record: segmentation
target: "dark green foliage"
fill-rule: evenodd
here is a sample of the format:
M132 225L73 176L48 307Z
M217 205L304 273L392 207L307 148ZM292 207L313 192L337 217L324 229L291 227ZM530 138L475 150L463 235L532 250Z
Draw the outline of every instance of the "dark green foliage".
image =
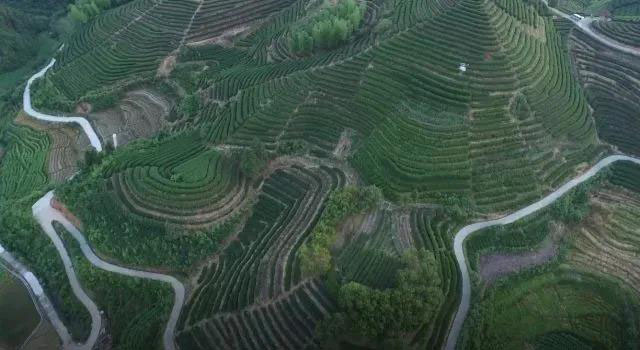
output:
M125 3L132 0L76 0L73 4L69 5L69 16L75 21L83 24L88 22L106 10Z
M277 152L281 155L298 155L306 153L308 147L307 143L301 140L289 140L278 144Z
M47 76L46 78L39 79L34 82L31 89L32 97L32 103L35 108L44 107L45 109L60 112L69 112L73 109L74 103L65 99L64 97L53 83Z
M363 188L351 187L347 187L341 190L335 191L330 195L320 219L313 230L310 242L302 246L299 253L303 273L312 276L325 274L330 270L331 264L331 255L330 250L336 238L336 231L335 227L340 221L348 216L367 210L372 209L382 200L382 193L376 186L369 186Z
M32 44L32 40L39 31L46 29L48 22L47 17L35 16L32 17L20 11L16 10L0 5L0 41L3 45L0 45L0 73L12 70L24 64L24 57L32 56L37 53L38 48Z
M337 4L333 5L326 3L319 13L310 19L309 22L294 30L290 40L290 46L292 51L297 54L309 54L315 49L332 49L346 42L353 32L358 29L361 23L364 11L362 6L355 0L341 0Z
M553 217L559 220L571 223L579 223L588 213L590 208L589 203L589 197L588 193L589 189L586 185L582 185L565 195L554 203L551 208L551 212Z
M134 278L105 271L95 267L88 262L81 251L77 242L66 230L62 225L54 224L56 230L62 239L72 260L73 266L83 287L92 293L92 297L100 309L104 311L109 323L109 329L114 348L125 350L137 350L145 347L145 345L156 343L158 335L163 330L173 302L172 291L168 284L160 282Z
M510 111L513 116L521 120L525 120L532 117L532 112L530 107L526 99L526 96L522 94L518 94L514 100L510 107Z
M440 277L433 254L425 250L413 250L404 255L402 261L404 267L397 273L397 287L383 290L371 288L355 282L349 282L340 288L338 299L339 309L336 313L324 321L319 332L319 338L326 348L332 348L336 342L355 336L366 339L364 343L380 344L383 339L399 338L402 334L414 331L423 324L431 319L440 306L443 300Z
M37 277L59 313L64 323L68 328L75 341L83 342L90 333L90 316L83 305L78 301L73 293L65 272L63 264L53 244L43 232L32 216L31 206L43 193L39 192L20 200L9 202L0 202L0 241L4 247L29 268Z
M240 169L243 175L249 178L255 178L261 174L259 173L263 170L267 163L269 155L265 150L263 144L256 140L255 139L253 143L250 148L242 149L240 152L239 158L240 164Z
M183 118L189 119L193 119L197 114L200 108L200 101L198 95L194 94L189 94L183 98L179 105L179 109L181 114L182 114Z

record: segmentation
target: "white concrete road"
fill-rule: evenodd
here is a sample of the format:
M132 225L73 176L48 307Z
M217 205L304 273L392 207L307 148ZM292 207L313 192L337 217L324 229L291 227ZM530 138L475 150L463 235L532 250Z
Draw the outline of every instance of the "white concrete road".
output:
M42 316L47 317L57 333L64 347L68 348L72 341L71 335L59 316L53 305L48 297L44 292L42 286L33 273L29 270L10 253L0 245L0 257L6 265L8 270L27 287L33 300Z
M505 217L498 219L475 223L464 227L456 233L454 240L454 250L455 256L461 271L462 283L462 290L461 301L450 329L445 349L450 350L454 350L456 346L458 338L470 307L471 288L467 263L463 245L465 240L472 234L477 231L494 226L510 224L539 210L548 206L572 189L595 175L601 170L613 163L619 161L630 161L640 165L640 159L622 155L613 155L602 159L586 172L579 176L571 180L542 199Z
M580 20L555 8L549 7L552 13L569 20L581 29L581 30L594 39L614 49L633 55L640 56L640 48L621 43L592 29L591 24L597 20L588 16ZM546 5L547 1L542 0Z
M33 205L32 209L34 217L51 240L58 251L63 263L74 294L87 309L91 315L92 325L90 336L84 344L76 344L72 342L68 331L60 320L53 307L49 307L51 314L47 313L58 333L66 349L81 350L93 348L99 336L102 325L101 313L96 305L86 293L77 277L68 253L62 241L53 227L53 222L59 222L67 229L79 244L84 255L94 266L107 271L133 277L155 280L171 284L174 290L174 304L163 337L163 343L166 350L172 350L176 348L174 339L175 329L185 300L185 289L183 284L172 276L130 269L115 265L102 260L92 250L82 233L57 210L50 205L54 192L49 192ZM48 122L75 123L79 125L90 140L91 144L98 152L103 151L100 140L90 123L83 117L69 117L48 115L37 111L32 107L30 89L33 82L42 77L55 64L56 60L52 59L49 64L29 79L25 88L23 96L24 111L31 117ZM44 308L51 305L34 275L28 271L30 275L26 279L31 286L31 290L40 290L39 295L45 298L41 303ZM0 256L8 262L14 261L7 252L0 245ZM19 264L16 260L12 266L16 268L15 262Z
M32 107L30 91L31 86L34 81L40 78L55 64L56 60L52 59L49 64L40 71L32 76L28 81L23 94L23 108L24 112L33 118L49 122L64 123L75 123L81 126L82 129L89 139L91 144L97 152L102 152L102 147L100 139L87 119L80 117L69 117L48 115L37 111Z
M74 293L90 312L92 320L92 328L90 337L83 345L71 345L70 349L91 349L97 340L101 327L101 321L100 313L94 302L87 296L76 276L67 252L60 238L52 226L53 222L60 222L79 244L83 254L92 265L107 271L132 277L154 280L169 283L174 290L174 304L163 335L163 342L165 350L175 350L176 346L174 340L175 330L185 299L185 289L183 283L171 276L126 268L109 263L99 258L93 251L83 234L66 218L56 209L51 206L51 201L54 191L50 191L33 205L32 210L35 218L53 242L64 262L66 271Z
M129 269L108 263L96 256L84 237L64 216L49 204L54 193L50 192L33 206L34 216L54 243L64 262L66 271L75 294L88 309L92 317L92 330L88 341L83 345L71 344L68 332L53 310L49 316L62 339L70 348L90 349L97 339L101 325L101 319L97 306L85 293L76 277L67 252L52 225L52 221L58 221L70 232L80 245L84 255L94 266L112 272L134 277L156 280L171 284L175 292L174 305L162 339L166 350L175 350L174 335L177 322L184 303L185 289L182 283L173 277L165 275ZM446 349L453 350L455 346L470 305L470 285L468 269L463 249L463 243L468 236L477 231L492 226L509 224L549 205L576 186L590 178L603 168L616 161L626 160L640 164L639 159L621 155L605 157L585 173L572 180L539 201L500 219L476 223L466 226L457 233L454 240L454 252L461 270L462 280L462 294L461 301L447 339ZM89 122L84 118L47 115L34 110L31 104L30 88L33 81L43 76L56 63L54 58L48 65L29 79L23 95L24 111L34 118L50 122L75 123L80 125L97 152L102 150L100 140ZM640 49L617 42L592 30L590 26L593 19L578 20L554 8L550 8L554 14L570 20L590 36L606 45L624 52L640 56ZM8 254L0 245L0 256L4 258ZM45 301L44 305L51 305Z

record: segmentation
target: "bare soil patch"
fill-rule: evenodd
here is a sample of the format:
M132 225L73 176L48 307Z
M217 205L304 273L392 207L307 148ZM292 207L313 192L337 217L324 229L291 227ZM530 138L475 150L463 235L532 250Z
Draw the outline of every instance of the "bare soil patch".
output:
M352 144L352 138L354 131L350 129L345 129L341 134L340 138L333 152L334 156L339 159L344 159L349 156L351 150Z
M151 137L164 128L168 123L166 119L169 113L171 106L171 102L160 95L154 92L147 90L136 90L127 93L125 97L119 102L117 106L103 111L92 113L88 116L93 125L104 140L113 140L113 134L116 134L118 146L124 145L136 139Z
M482 280L489 284L500 278L520 271L524 269L544 264L552 260L558 254L559 238L563 235L564 229L558 226L554 226L550 235L542 244L540 247L532 251L511 254L507 253L499 253L484 255L480 257L479 266L478 270Z
M26 126L36 130L46 132L50 138L51 144L47 162L47 169L48 175L54 183L61 183L65 181L78 171L78 161L82 158L84 153L89 147L89 141L86 136L82 131L67 124L50 124L42 122L26 116L24 113L19 113L18 117L14 120L17 124Z
M169 76L175 67L177 59L175 51L174 53L172 53L163 60L158 68L156 75L158 77L165 77L163 78L169 77Z
M93 107L90 103L86 102L80 102L80 103L76 105L74 112L78 114L86 114L90 113L93 109Z
M55 209L60 211L67 220L68 220L81 231L84 231L84 226L81 220L68 210L68 208L54 197L54 198L51 199L51 206Z
M225 31L221 34L217 36L210 38L202 40L192 42L185 44L189 47L196 47L210 45L220 45L225 47L229 47L233 45L233 40L237 37L249 34L251 26L246 25L229 29Z

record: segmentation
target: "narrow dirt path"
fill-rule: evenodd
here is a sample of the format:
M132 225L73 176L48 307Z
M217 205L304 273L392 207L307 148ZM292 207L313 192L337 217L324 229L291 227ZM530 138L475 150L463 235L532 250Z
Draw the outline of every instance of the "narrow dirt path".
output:
M579 176L571 180L545 197L538 201L509 215L498 219L475 223L466 226L456 233L454 240L454 253L461 272L462 282L462 291L461 300L457 311L449 332L446 345L446 350L454 350L456 346L458 338L470 307L471 288L467 262L463 247L465 239L475 232L489 227L510 224L535 212L548 206L572 189L591 178L601 170L613 163L619 161L630 161L640 165L640 159L623 155L614 155L603 158L586 172Z

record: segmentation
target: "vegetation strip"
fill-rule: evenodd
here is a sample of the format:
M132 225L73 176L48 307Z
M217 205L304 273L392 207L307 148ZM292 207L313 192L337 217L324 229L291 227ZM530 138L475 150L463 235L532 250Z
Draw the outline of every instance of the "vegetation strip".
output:
M467 237L477 231L493 226L510 224L539 210L546 207L554 202L575 187L589 179L611 164L618 161L630 161L640 165L640 159L628 156L620 155L613 155L605 158L600 161L586 172L566 183L562 186L542 199L530 205L502 218L498 219L475 223L464 227L455 235L454 242L454 251L462 276L462 294L460 304L450 330L445 349L450 350L454 350L465 319L470 307L470 300L471 292L468 268L465 254L464 253L463 244Z
M38 310L47 317L55 329L63 344L71 344L71 336L65 325L61 320L51 301L43 291L42 285L40 283L33 273L0 245L0 258L5 261L8 266L7 270L22 281L27 286L32 298L36 303Z
M71 123L76 123L81 126L84 132L87 136L92 146L96 151L101 152L102 150L100 139L87 119L80 117L68 117L48 115L37 111L32 107L30 89L33 82L43 76L55 64L56 60L55 58L50 61L50 63L40 71L33 75L28 81L23 94L23 110L30 116L37 119L50 122Z
M78 242L85 257L95 266L104 270L133 277L143 278L165 282L171 284L175 292L173 308L163 336L164 349L171 350L175 349L174 335L177 322L184 304L185 292L184 285L172 276L130 269L108 263L97 257L80 231L72 224L58 211L50 206L50 202L53 196L53 190L35 203L32 209L36 219L55 244L65 265L65 269L75 295L85 306L92 316L92 328L90 336L85 344L72 344L69 333L55 312L51 305L34 275L25 269L25 278L36 295L40 303L47 311L47 315L54 325L66 348L75 349L91 349L97 341L102 322L101 316L95 303L89 298L81 287L73 269L70 258L60 238L53 228L52 223L56 221L62 223ZM48 115L34 110L31 104L30 88L33 81L42 77L55 63L55 58L48 65L29 79L23 95L24 110L28 115L37 119L51 122L76 123L80 125L96 151L102 151L102 146L100 140L91 125L85 118L77 117L64 117ZM8 263L10 254L0 247L0 254ZM32 278L27 278L29 273ZM48 312L49 308L53 312Z
M166 350L175 350L174 336L175 328L183 306L185 297L185 289L183 284L172 276L149 272L130 269L115 265L104 261L95 254L82 233L57 210L50 206L54 191L50 191L33 205L33 214L44 230L54 242L61 241L56 246L65 262L65 267L77 297L86 305L92 315L92 331L88 341L78 348L92 349L97 339L98 333L101 328L101 317L95 318L95 312L92 312L93 307L89 307L85 301L95 304L87 295L83 297L84 291L77 289L73 284L79 285L72 266L66 249L52 225L54 221L62 224L79 244L83 254L93 265L103 270L133 277L155 280L171 284L175 292L173 308L163 336L163 343ZM76 279L75 284L72 280Z
M579 20L559 10L552 7L548 8L556 15L569 20L577 26L587 34L594 39L610 47L633 55L640 56L640 48L625 44L612 39L605 36L595 31L591 27L591 25L595 20L591 18L584 18ZM547 0L543 0L544 3L547 4Z

